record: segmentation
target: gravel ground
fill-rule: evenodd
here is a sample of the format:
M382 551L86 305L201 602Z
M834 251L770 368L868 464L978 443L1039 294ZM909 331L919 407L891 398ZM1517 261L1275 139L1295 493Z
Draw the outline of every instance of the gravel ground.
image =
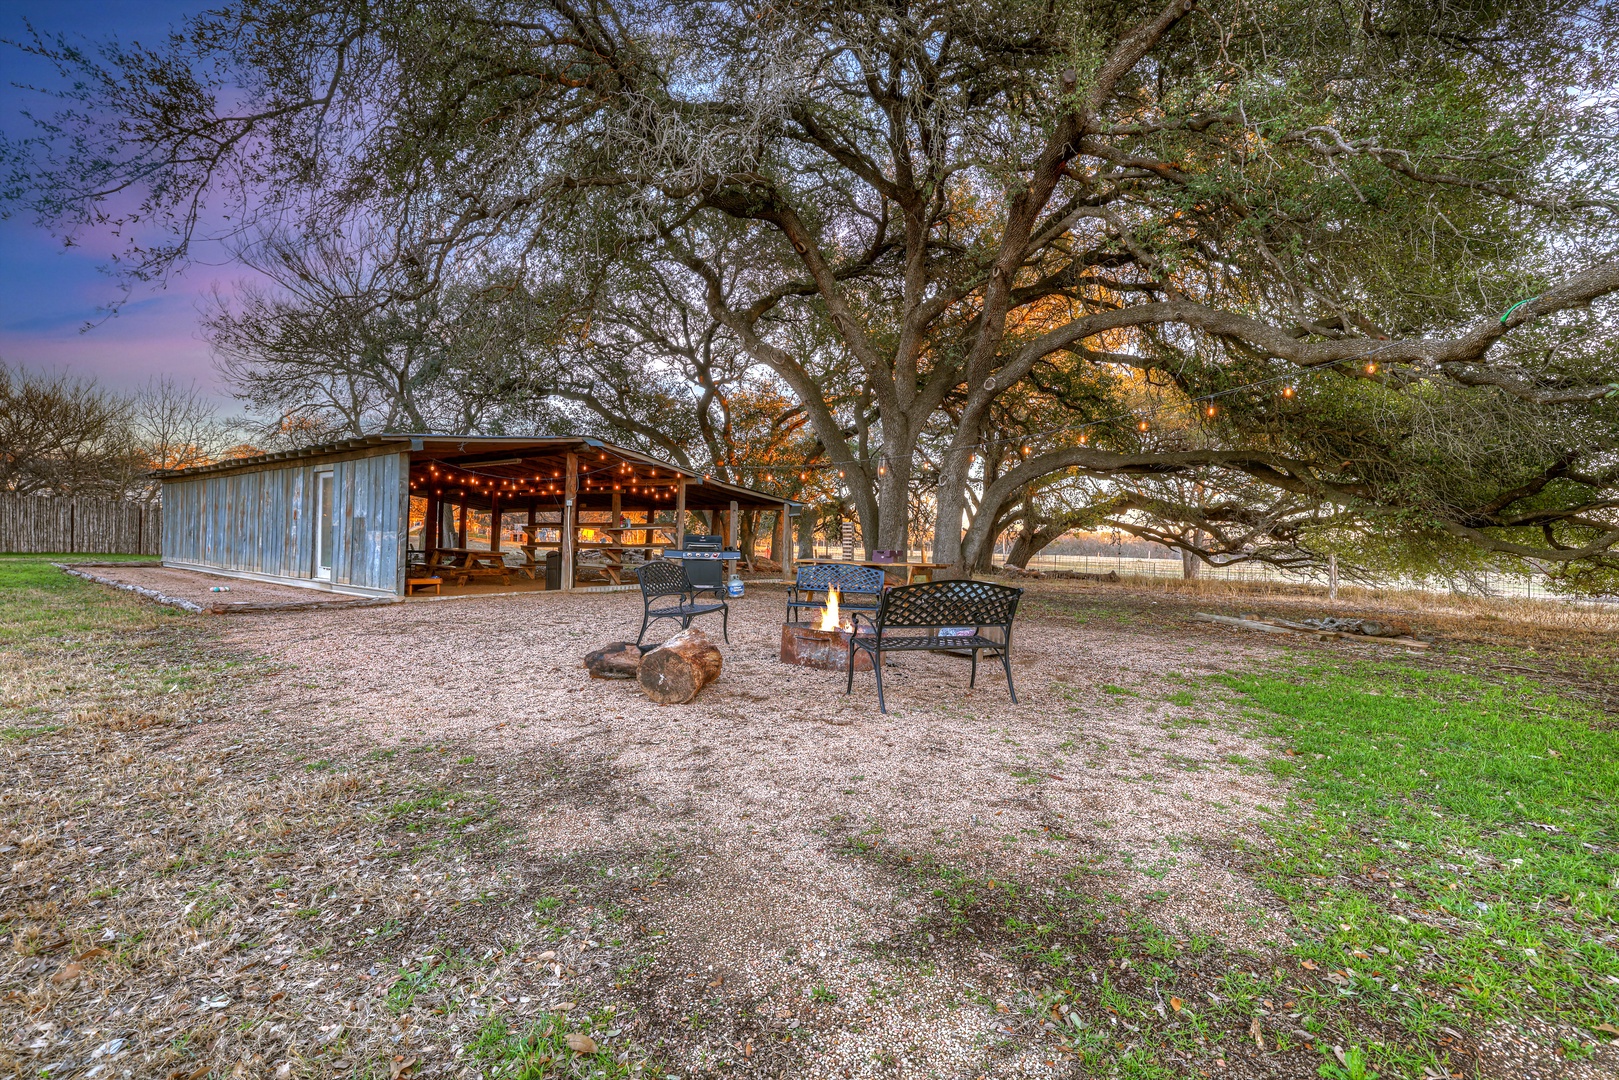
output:
M541 595L234 620L226 632L238 644L287 665L271 708L356 747L440 741L476 748L480 765L518 774L552 770L569 777L566 801L523 808L527 844L535 855L562 859L588 848L638 852L674 842L697 854L691 879L641 916L664 933L657 964L713 976L728 993L785 1005L803 997L811 978L846 1002L885 976L870 947L902 932L914 911L888 873L847 857L843 843L854 834L880 835L886 848L936 858L990 879L1083 872L1104 881L1120 912L1145 912L1171 935L1209 934L1228 947L1266 951L1276 910L1221 859L1236 836L1262 842L1253 814L1282 794L1270 778L1241 763L1263 750L1207 719L1218 702L1182 709L1165 703L1171 673L1201 674L1264 659L1269 643L1155 634L1150 627L1083 628L1034 608L1021 615L1013 662L1022 704L1013 706L996 671L968 689L966 666L946 657L904 656L887 672L891 713L879 715L869 674L845 697L842 675L780 665L776 657L783 592L755 586L733 609L723 677L689 706L653 706L632 683L591 680L578 664L585 651L638 629L640 602L636 594ZM873 1063L873 1047L908 1047L916 1075L954 1075L982 1064L983 1046L1006 1032L979 1010L947 1010L950 1001L1006 994L1010 971L987 956L961 956L858 1015L858 1035L837 1022L815 1036L795 1076L893 1075ZM996 1075L1049 1075L1048 1052L1040 1046L996 1062Z

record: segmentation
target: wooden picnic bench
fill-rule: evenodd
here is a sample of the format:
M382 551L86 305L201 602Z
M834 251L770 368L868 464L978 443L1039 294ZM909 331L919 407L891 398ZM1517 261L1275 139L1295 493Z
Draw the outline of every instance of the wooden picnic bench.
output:
M503 586L511 583L511 571L500 552L483 549L453 548L438 548L428 553L425 566L429 574L450 580L452 584L465 585L475 578L498 579Z

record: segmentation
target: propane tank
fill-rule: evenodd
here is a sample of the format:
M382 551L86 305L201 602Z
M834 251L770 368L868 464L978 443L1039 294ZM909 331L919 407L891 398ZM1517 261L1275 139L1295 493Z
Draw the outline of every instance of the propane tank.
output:
M744 594L744 584L738 573L734 569L727 583L727 595L731 598L741 598Z

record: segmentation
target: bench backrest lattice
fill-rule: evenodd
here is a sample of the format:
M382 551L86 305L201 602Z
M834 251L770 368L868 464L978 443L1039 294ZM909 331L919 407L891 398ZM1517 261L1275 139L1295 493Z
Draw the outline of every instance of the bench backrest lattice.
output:
M692 589L683 564L671 561L653 561L642 566L636 572L643 597L647 600L664 596L685 594Z
M945 580L892 588L884 594L874 622L878 635L884 630L916 630L963 626L998 627L1009 635L1022 590L1005 585L969 580Z
M884 591L885 575L881 568L859 566L847 564L811 564L798 567L795 585L799 591L825 591L833 587L841 593L870 594L880 594Z

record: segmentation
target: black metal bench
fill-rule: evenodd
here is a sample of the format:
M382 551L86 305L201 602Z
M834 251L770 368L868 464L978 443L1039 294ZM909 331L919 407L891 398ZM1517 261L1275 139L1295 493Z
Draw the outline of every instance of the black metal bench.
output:
M863 650L871 656L881 712L886 713L882 680L882 660L884 652L907 651L936 651L972 659L971 685L975 685L980 652L1000 658L1013 704L1017 703L1009 660L1013 621L1023 589L971 580L947 580L898 587L885 591L875 616L860 612L852 616L855 630L849 641L847 694L852 692L856 649ZM984 630L999 629L999 639L986 636ZM870 623L869 631L862 630L862 623Z
M825 605L825 592L835 588L840 594L840 611L877 612L879 599L885 588L885 574L881 569L840 563L836 564L809 564L798 567L794 584L788 588L786 621L797 624L799 611L806 609L822 609ZM869 602L848 602L843 598L851 595L871 597ZM815 593L823 594L821 599L814 598Z
M636 642L639 647L650 624L661 619L675 619L680 621L682 630L688 628L694 617L716 612L722 612L722 634L728 644L728 604L723 600L701 603L696 602L696 590L689 580L683 564L667 561L654 561L636 570L643 599L643 622ZM654 607L656 602L673 597L678 598L674 604Z

